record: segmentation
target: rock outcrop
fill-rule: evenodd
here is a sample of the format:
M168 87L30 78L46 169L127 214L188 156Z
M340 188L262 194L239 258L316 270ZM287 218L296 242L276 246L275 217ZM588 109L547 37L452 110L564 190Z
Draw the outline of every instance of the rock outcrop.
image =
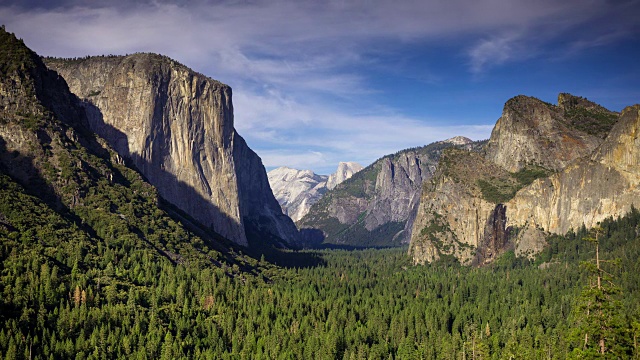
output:
M327 243L354 246L393 246L408 242L411 227L423 182L431 178L443 149L454 145L446 140L419 148L409 149L381 158L325 194L317 203L312 206L309 212L298 224L305 233L314 235L305 238L309 244ZM467 139L462 146L471 148L478 145Z
M157 188L161 196L200 222L225 237L241 245L247 245L247 226L255 226L291 245L297 242L295 225L281 211L270 191L265 171L260 159L234 130L233 117L232 92L228 86L197 73L168 58L153 54L136 54L127 56L92 57L74 60L64 59L45 59L47 66L56 71L67 81L72 92L82 99L91 129L104 138Z
M355 162L340 162L336 171L336 172L330 175L329 176L326 183L326 187L329 191L334 188L339 184L352 177L356 173L363 169L362 165Z
M512 173L523 169L528 165L534 165L556 171L562 169L575 159L588 155L598 146L602 139L573 127L564 118L564 108L545 103L537 99L524 96L516 96L508 101L505 105L501 118L497 121L486 149L487 159L501 166Z
M337 171L329 176L316 174L310 170L298 170L286 167L277 168L268 172L269 182L273 192L281 207L283 212L289 216L296 222L303 218L309 211L312 205L318 201L326 191L333 188L344 181L349 178L362 169L360 164L353 162L340 162Z
M516 181L510 177L508 172L496 164L486 160L481 154L463 149L451 148L443 153L437 170L432 179L424 184L421 197L411 235L410 252L415 263L422 264L435 261L444 256L456 257L462 264L471 264L480 245L484 242L485 230L488 224L487 219L496 212L496 203L486 198L481 185L491 182L501 182L501 188L508 189L516 185ZM485 252L495 254L495 249Z
M443 256L452 256L466 264L487 264L507 249L514 249L518 256L530 256L540 251L545 244L545 232L564 233L583 225L590 227L606 217L624 215L637 201L638 167L636 131L637 106L625 109L621 121L617 114L585 99L568 94L559 94L558 107L530 97L517 96L506 103L502 116L498 121L486 146L484 156L453 151L446 152L430 185L424 187L416 221L413 228L410 251L415 263L431 262Z
M609 216L618 217L630 211L631 207L640 207L640 132L640 105L624 108L618 122L601 145L592 155L572 164L560 172L536 181L516 194L514 198L507 203L507 226L516 226L533 225L552 233L563 234L572 229L576 229L584 224L588 229Z

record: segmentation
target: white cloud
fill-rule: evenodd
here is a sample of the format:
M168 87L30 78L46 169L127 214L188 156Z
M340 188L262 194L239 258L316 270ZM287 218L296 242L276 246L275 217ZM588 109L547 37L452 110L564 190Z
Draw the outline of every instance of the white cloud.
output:
M378 158L405 148L425 145L437 141L460 135L477 140L485 139L489 137L493 124L477 125L447 125L447 119L413 119L391 111L384 111L380 113L350 113L324 107L324 103L299 103L291 99L284 100L278 97L270 97L243 91L233 100L236 111L236 129L260 155L266 167L287 166L302 169L312 168L319 173L331 173L339 161L356 161L366 166Z
M490 39L485 39L481 40L469 50L470 66L470 71L475 74L483 73L488 67L500 65L515 58L521 58L525 56L525 52L522 45L517 43L523 39L515 34L509 34L507 35L497 36ZM530 56L531 52L526 54Z
M544 54L545 44L566 36L573 52L628 36L628 28L636 28L634 15L610 17L612 5L605 0L540 0L482 0L470 2L466 0L432 1L343 0L315 1L198 1L180 5L165 1L150 1L142 5L129 5L125 0L113 3L88 0L70 0L62 7L48 2L45 7L0 6L0 20L39 54L66 57L103 54L121 54L145 51L165 54L200 72L233 86L237 129L263 158L268 166L287 165L305 167L333 168L338 161L353 160L366 164L385 154L457 135L463 135L476 139L489 137L490 125L448 126L445 118L422 119L410 117L384 103L376 103L371 96L387 90L372 86L363 68L394 65L376 64L374 58L391 48L400 49L440 42L451 42L460 46L459 53L467 59L471 76L481 75L498 66ZM589 23L594 18L605 24L590 26L585 35L569 31ZM443 83L448 80L435 71L426 71ZM612 17L623 24L607 29Z

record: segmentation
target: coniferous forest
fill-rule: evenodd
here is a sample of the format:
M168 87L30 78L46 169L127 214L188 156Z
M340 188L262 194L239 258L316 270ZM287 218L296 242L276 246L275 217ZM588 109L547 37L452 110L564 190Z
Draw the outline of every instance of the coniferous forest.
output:
M492 265L480 268L464 267L450 260L423 266L412 266L404 249L336 250L279 253L278 266L234 252L235 265L229 266L223 255L199 241L192 241L178 260L114 227L110 219L96 219L94 225L102 240L96 241L3 176L0 205L5 216L0 232L1 277L0 350L5 359L205 358L276 359L553 359L597 357L601 337L607 342L607 358L637 358L640 329L640 213L636 210L621 219L603 221L599 235L599 252L609 291L593 295L594 278L587 265L595 256L595 244L584 240L592 234L584 230L550 238L550 245L534 261L516 257L510 251ZM312 266L288 266L301 255L316 259ZM147 232L171 228L170 220ZM588 308L600 300L605 311ZM212 266L213 259L220 259L220 266Z

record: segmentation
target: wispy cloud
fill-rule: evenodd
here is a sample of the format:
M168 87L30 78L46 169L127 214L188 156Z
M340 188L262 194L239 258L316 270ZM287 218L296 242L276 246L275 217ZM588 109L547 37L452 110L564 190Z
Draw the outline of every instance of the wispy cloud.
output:
M480 41L469 50L470 66L471 73L477 74L482 73L487 67L500 65L506 62L522 55L522 47L517 42L522 39L517 35L513 34L499 36L489 39L484 39Z
M447 125L449 119L413 119L391 111L360 113L351 113L328 108L322 103L299 103L295 100L270 97L243 91L235 100L237 117L236 127L240 133L248 139L250 147L262 149L259 153L267 167L287 166L302 169L311 167L319 173L331 173L339 161L356 161L365 165L382 156L409 147L419 146L459 135L478 140L488 138L493 125Z
M638 29L632 10L638 8L637 0L615 5L606 0L543 0L534 2L527 0L432 1L410 0L392 2L387 0L271 1L175 1L151 0L142 2L82 0L44 1L32 0L8 1L0 9L0 21L40 54L67 57L103 54L121 54L145 51L162 53L233 87L237 128L270 166L285 165L330 168L341 160L358 160L365 165L380 156L404 147L421 145L455 135L465 135L476 139L488 136L492 119L487 119L486 125L448 126L448 118L408 116L389 103L380 103L380 94L388 91L365 68L408 79L420 77L396 63L375 62L389 51L407 51L445 42L454 44L451 56L463 56L468 78L481 77L506 64L548 55L548 44L561 42L562 51L578 54L585 49L624 38ZM447 75L436 69L425 69L426 85L447 83Z

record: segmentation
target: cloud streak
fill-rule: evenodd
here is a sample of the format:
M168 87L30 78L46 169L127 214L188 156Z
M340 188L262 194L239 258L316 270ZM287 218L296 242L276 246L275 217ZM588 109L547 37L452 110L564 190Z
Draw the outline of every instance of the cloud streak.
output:
M387 153L456 135L464 135L477 139L487 137L493 118L480 125L450 126L446 117L406 115L394 105L380 101L381 95L393 96L367 69L408 78L420 78L398 63L381 61L388 53L419 50L428 55L433 44L454 43L451 57L462 59L464 76L474 79L489 75L502 66L538 57L548 57L553 45L570 56L595 46L600 46L637 34L638 26L632 12L638 9L637 0L616 5L604 0L531 1L525 0L434 1L412 0L392 2L386 0L270 1L150 1L144 2L80 0L52 1L20 0L0 7L0 20L39 54L66 57L105 54L121 54L145 51L165 54L199 71L233 86L237 128L269 166L286 165L286 160L327 170L341 160L356 160L366 164ZM448 82L452 75L428 67L425 71L440 84Z

